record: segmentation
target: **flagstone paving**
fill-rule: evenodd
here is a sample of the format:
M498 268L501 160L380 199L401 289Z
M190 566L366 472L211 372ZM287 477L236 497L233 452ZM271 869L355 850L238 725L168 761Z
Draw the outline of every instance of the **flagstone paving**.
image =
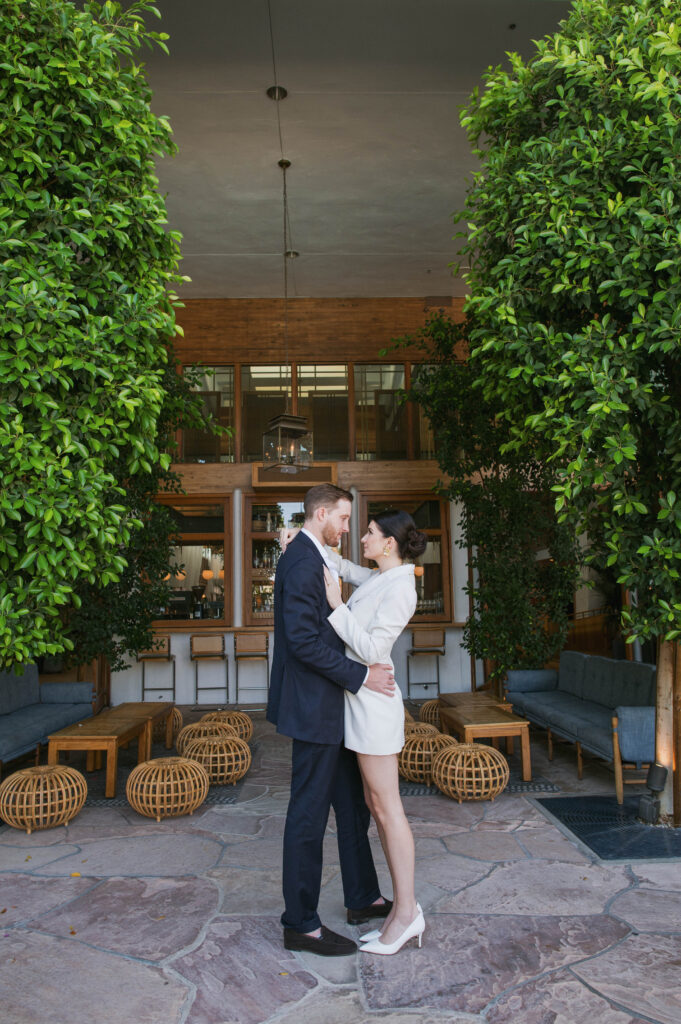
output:
M426 913L427 928L421 950L412 942L393 958L364 955L330 959L284 951L279 921L281 844L288 794L289 744L257 715L253 765L233 804L205 805L190 816L156 823L125 807L87 807L67 826L28 835L0 825L0 1020L18 1024L240 1024L439 1024L672 1024L681 1023L681 862L603 863L545 818L529 796L504 793L493 802L459 804L439 795L408 796L403 800L416 837L418 897ZM534 773L557 783L563 793L613 793L612 776L600 762L588 760L583 781L577 781L572 749L560 747L549 764L538 733L532 751ZM327 926L356 938L361 930L346 924L332 817L325 843L320 912ZM374 829L371 838L384 891L389 894L389 878Z

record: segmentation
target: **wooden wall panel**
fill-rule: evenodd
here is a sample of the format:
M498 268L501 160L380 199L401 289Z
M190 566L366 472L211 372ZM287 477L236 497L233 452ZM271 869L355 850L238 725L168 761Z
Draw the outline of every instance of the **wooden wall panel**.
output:
M443 475L436 461L385 461L345 462L337 464L339 486L347 488L354 486L361 492L406 491L421 492L430 490ZM174 464L172 468L181 474L183 490L189 495L225 495L238 487L249 493L252 489L252 468L250 463L238 464ZM295 482L303 491L309 487L305 472L296 475Z
M354 299L296 298L289 300L289 359L309 362L399 360L405 358L422 358L421 350L403 350L395 357L379 355L382 348L390 346L392 339L420 330L428 313L444 307L456 320L462 319L463 298L434 297L430 298L358 298ZM284 362L283 323L284 299L198 299L186 301L184 308L177 310L177 320L185 335L176 339L176 349L181 362L199 362L210 365L238 362Z

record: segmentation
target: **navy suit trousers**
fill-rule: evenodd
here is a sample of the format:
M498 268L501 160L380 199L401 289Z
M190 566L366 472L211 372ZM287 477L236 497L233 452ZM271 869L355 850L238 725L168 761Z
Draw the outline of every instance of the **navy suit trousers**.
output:
M281 921L284 926L305 933L315 931L321 923L317 910L321 884L323 843L330 807L334 808L345 905L352 910L367 906L379 898L380 891L367 834L370 820L370 815L364 799L362 782L355 754L340 744L319 744L293 739L291 792L284 834L283 865L283 889L285 908Z

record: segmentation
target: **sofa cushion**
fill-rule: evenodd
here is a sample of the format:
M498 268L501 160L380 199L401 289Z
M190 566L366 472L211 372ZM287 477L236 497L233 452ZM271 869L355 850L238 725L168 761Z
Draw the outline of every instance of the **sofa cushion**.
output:
M654 705L655 701L654 683L655 677L655 670L653 666L644 663L610 659L596 656L589 656L585 672L584 697L614 710L617 705L637 706Z
M617 682L615 690L615 707L619 705L628 706L649 706L654 707L656 703L656 667L647 663L623 661L618 663Z
M590 656L585 669L584 684L584 698L593 701L613 710L618 702L617 696L618 682L623 662L599 656Z
M93 684L89 682L47 682L39 684L40 702L49 704L68 703L75 704L87 702L93 700Z
M512 705L515 712L523 715L540 724L548 726L558 712L575 715L577 706L581 703L578 699L568 694L563 694L558 691L550 691L542 693L531 692L525 693L509 693L508 698Z
M570 651L564 651L560 654L558 687L562 691L580 698L585 696L584 689L584 676L586 663L588 656L580 652Z
M653 762L655 758L655 707L627 706L617 706L615 710L618 720L618 734L621 757L624 762L635 762L639 766L643 763Z
M0 714L9 714L17 710L38 702L40 698L39 693L38 671L36 664L30 664L25 667L23 675L18 675L13 672L0 672Z
M89 717L92 713L91 704L35 704L27 708L22 708L9 715L0 716L0 761L8 760L34 748L39 743L45 743L49 734L57 731L65 726Z
M518 692L547 691L556 689L558 681L557 671L550 669L534 669L532 670L508 670L507 675L506 686L508 691Z

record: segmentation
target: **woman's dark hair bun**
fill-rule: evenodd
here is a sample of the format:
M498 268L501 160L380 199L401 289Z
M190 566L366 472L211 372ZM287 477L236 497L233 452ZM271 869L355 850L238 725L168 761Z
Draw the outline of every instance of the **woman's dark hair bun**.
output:
M413 560L423 554L427 545L427 536L418 530L411 515L404 510L392 509L377 514L373 519L385 537L392 537L396 540L400 557L404 559Z
M427 539L426 535L413 526L407 533L405 540L401 548L401 556L412 560L423 554L427 545Z

